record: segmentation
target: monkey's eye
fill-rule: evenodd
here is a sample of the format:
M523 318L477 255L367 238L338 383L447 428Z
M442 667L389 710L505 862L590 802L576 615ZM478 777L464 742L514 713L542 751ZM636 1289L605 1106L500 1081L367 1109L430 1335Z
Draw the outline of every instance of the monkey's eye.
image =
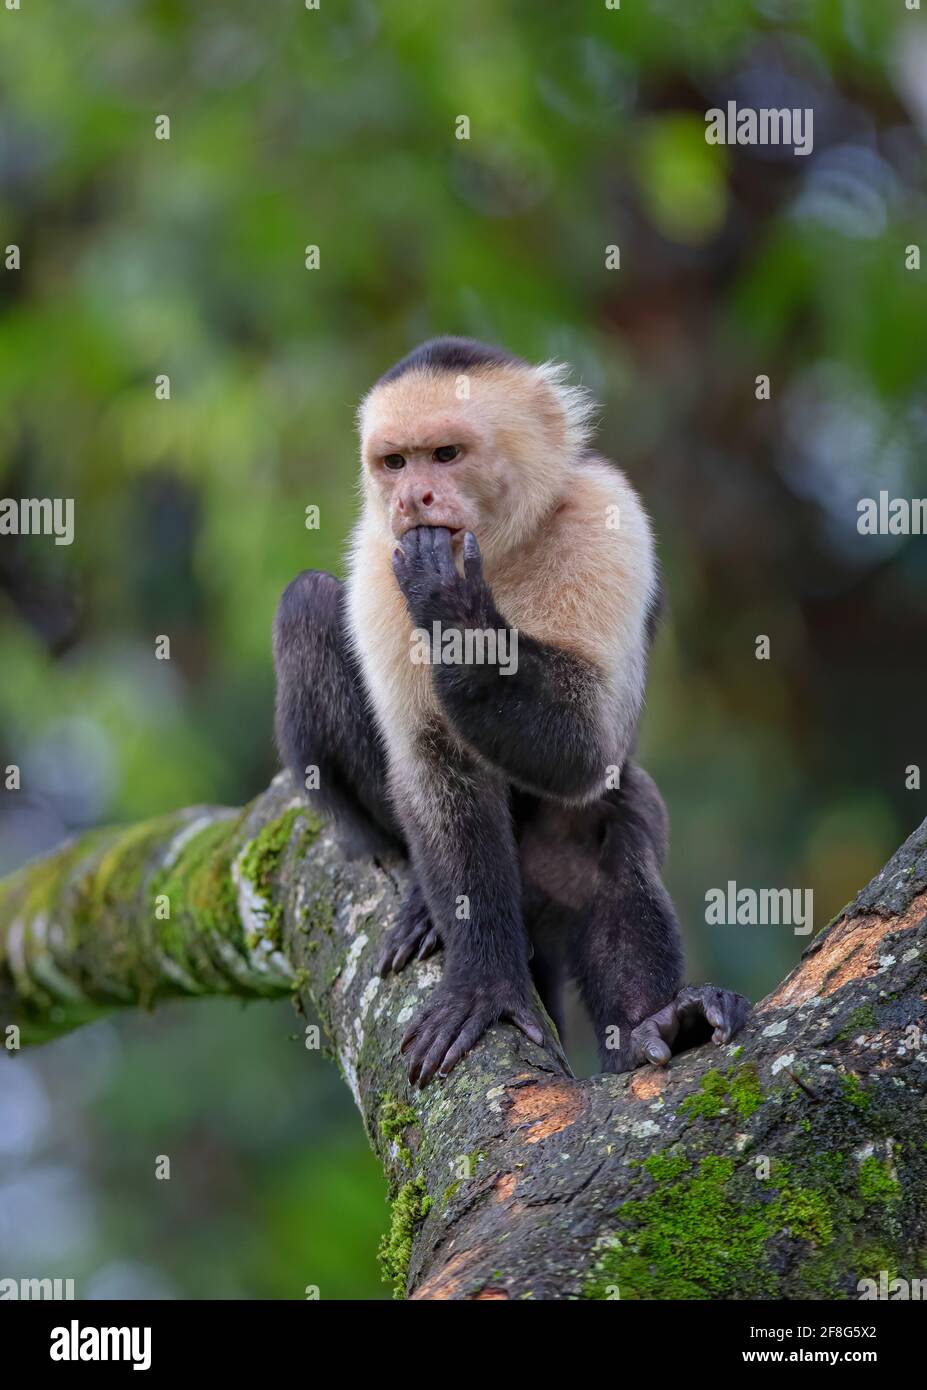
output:
M433 456L436 461L448 463L458 457L459 449L455 446L442 446L435 449Z
M395 453L387 455L383 458L383 462L386 468L392 471L397 471L403 468L405 464L405 458L400 454Z

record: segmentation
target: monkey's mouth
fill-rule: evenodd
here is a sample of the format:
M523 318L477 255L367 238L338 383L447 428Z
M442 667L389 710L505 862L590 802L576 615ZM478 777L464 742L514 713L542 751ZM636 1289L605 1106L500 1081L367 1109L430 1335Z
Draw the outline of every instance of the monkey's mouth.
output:
M467 528L463 525L452 525L446 521L417 521L410 525L403 526L396 537L400 540L409 531L418 527L433 529L443 529L447 531L453 541L462 540Z

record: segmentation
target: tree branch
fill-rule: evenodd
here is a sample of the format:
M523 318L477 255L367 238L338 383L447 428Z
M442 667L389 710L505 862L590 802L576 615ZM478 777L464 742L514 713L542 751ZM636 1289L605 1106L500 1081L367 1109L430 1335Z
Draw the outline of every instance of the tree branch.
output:
M381 982L375 970L379 942L401 903L405 872L400 862L348 862L283 774L244 811L200 807L129 828L90 833L0 883L0 1029L20 1028L23 1041L40 1041L111 1009L185 995L287 996L319 1016L395 1194L382 1259L398 1290L419 1299L859 1297L858 1280L922 1276L927 1236L927 1007L927 821L878 876L811 944L795 970L753 1013L742 1035L726 1048L706 1046L676 1058L667 1070L579 1080L511 1026L496 1027L450 1077L419 1092L409 1089L397 1044L407 1022L440 974L440 956Z

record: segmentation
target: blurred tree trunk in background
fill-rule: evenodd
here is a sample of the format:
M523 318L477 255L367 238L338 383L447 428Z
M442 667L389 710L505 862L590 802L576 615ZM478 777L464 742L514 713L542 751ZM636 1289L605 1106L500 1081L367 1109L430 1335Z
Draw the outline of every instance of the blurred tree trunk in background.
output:
M283 774L244 811L199 807L132 827L90 833L0 883L0 1026L8 1049L67 1030L116 1006L150 1006L162 997L224 993L244 997L292 996L299 1012L319 1018L391 1184L394 1203L380 1258L397 1293L417 1298L857 1298L873 1282L920 1278L927 1255L927 1148L927 822L902 846L882 872L809 946L794 972L755 1010L741 1036L721 1050L709 1045L676 1058L668 1069L580 1080L512 1027L496 1027L446 1081L411 1092L397 1044L407 1022L440 974L440 957L382 982L375 971L379 942L402 900L404 869L400 863L348 862ZM318 1044L314 1024L306 1023L306 1044L312 1056Z

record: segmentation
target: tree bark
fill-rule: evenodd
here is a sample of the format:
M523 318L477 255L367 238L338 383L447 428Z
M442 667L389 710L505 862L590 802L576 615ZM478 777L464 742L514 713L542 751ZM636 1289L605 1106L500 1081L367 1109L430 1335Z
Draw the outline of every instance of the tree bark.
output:
M811 942L794 971L754 1010L742 1034L727 1047L705 1046L674 1058L669 1068L580 1080L511 1026L495 1027L448 1079L411 1091L397 1045L407 1022L440 975L440 956L381 982L375 970L379 943L402 899L406 871L400 862L346 861L329 830L308 811L286 775L242 811L200 807L137 826L90 833L0 883L0 1029L8 1047L53 1036L117 1006L151 1006L163 997L219 993L293 998L298 1009L319 1018L390 1181L394 1201L380 1257L397 1292L416 1299L859 1298L861 1280L921 1278L927 1261L927 821L909 838L877 878Z

